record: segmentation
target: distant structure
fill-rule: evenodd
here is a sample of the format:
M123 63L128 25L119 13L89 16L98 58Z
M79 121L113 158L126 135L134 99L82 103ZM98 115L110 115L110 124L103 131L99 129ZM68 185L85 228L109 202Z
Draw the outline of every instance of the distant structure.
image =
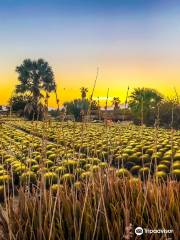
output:
M9 107L8 106L4 106L0 105L0 115L7 115L9 111Z
M100 120L102 121L107 120L116 121L114 122L121 121L131 121L132 119L132 117L129 111L128 112L128 107L122 104L120 105L120 109L115 110L113 107L107 107L107 109L103 108L102 108L99 110L91 110L91 112L90 116L85 116L85 119L88 120L92 121L95 120Z

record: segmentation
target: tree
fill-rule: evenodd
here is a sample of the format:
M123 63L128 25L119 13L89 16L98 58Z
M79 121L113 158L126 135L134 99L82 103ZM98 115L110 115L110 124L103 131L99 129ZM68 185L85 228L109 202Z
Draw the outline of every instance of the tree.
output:
M74 100L69 102L65 102L64 105L67 114L71 114L74 115L75 120L80 121L82 121L83 117L87 114L88 116L88 111L91 110L98 110L99 108L99 107L96 101L91 99L90 100L86 99L86 94L88 91L88 89L83 87L80 89L81 93L81 99L76 99Z
M49 112L50 115L54 118L60 117L60 111L58 111L55 109L51 109ZM62 113L62 110L61 111Z
M56 84L54 78L54 74L51 67L49 65L46 61L42 59L38 59L37 61L33 61L29 59L25 59L21 65L16 67L16 72L18 73L18 77L19 83L16 87L16 93L25 94L26 94L30 97L32 97L32 102L29 102L27 108L26 106L26 110L28 109L29 114L32 113L34 117L40 116L42 113L42 104L41 99L44 98L43 92L45 92L46 96L45 97L45 101L46 109L48 109L48 104L49 94L54 91L55 93L56 88ZM44 106L43 109L45 109Z
M119 97L114 97L112 101L113 107L114 105L114 110L119 110L119 107L120 101Z
M89 110L99 110L100 108L100 107L97 102L96 100L92 100L91 103L91 109ZM89 102L89 104L90 104L90 103Z
M9 104L11 107L12 111L16 112L21 116L25 115L24 114L24 110L27 104L31 102L32 101L32 97L25 94L24 95L20 94L16 95L14 95L10 98L9 103Z
M60 108L59 103L60 101L57 94L57 87L56 85L55 90L56 101L57 107L57 112L59 113Z
M86 98L86 94L87 96L88 89L84 87L82 87L80 88L82 101L84 101Z
M178 129L180 128L180 104L171 99L165 99L160 105L159 110L159 114L160 126L162 126L168 128L172 127Z
M129 106L131 110L134 122L137 123L144 123L148 125L150 124L150 125L154 124L157 113L158 106L163 98L161 94L155 90L154 89L146 88L135 88L131 95L130 96Z
M74 100L69 102L65 102L64 105L67 114L71 114L74 115L76 121L81 121L83 116L84 116L89 113L88 112L89 109L93 111L95 111L99 110L99 107L96 101L94 99L91 103L89 100L76 99Z
M85 115L86 114L88 110L89 104L88 100L75 99L75 100L69 102L65 102L64 105L65 109L66 107L66 112L67 114L71 114L74 115L75 119L75 120L80 121L82 120L82 115Z

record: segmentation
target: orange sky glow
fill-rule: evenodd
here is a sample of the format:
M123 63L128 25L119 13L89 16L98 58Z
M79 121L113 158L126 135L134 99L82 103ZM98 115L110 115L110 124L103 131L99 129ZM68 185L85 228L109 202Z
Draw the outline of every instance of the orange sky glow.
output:
M29 58L33 60L40 58L46 60L53 69L58 87L58 93L61 107L65 101L80 97L80 87L86 87L89 89L88 96L91 94L96 74L97 67L99 67L99 74L94 94L94 97L105 98L109 87L109 97L119 97L122 103L125 101L128 85L131 91L137 87L145 87L154 88L164 95L169 96L175 95L175 89L180 96L180 1L165 1L156 0L146 1L130 0L126 1L112 0L106 0L102 1L98 0L85 1L79 0L60 1L40 0L22 1L0 0L0 6L0 104L4 105L8 104L8 99L12 96L18 77L15 71L16 66L20 65L24 59ZM55 95L52 95L50 99L50 107L56 107ZM102 106L105 101L101 101Z

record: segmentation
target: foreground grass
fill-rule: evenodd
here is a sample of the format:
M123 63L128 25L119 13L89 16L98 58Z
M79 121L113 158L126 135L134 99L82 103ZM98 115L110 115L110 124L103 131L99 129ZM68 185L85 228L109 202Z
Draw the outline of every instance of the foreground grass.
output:
M12 198L6 194L4 203L1 207L0 213L1 235L2 240L9 239L26 240L53 240L60 239L65 240L70 239L99 239L161 239L179 239L179 231L180 213L179 209L180 197L179 193L180 187L180 183L172 180L162 181L158 181L149 180L143 183L140 179L130 178L119 178L111 171L106 172L101 170L91 177L74 185L70 182L66 182L62 184L53 185L47 190L42 179L37 186L27 187L20 187L16 198ZM140 238L134 234L134 229L138 226L149 229L174 229L173 234L166 235L154 234L145 234Z
M180 220L180 198L178 194L180 189L179 175L180 143L179 131L131 126L121 126L117 124L106 126L102 125L71 123L39 123L19 122L21 123L1 124L0 134L0 197L3 202L0 209L0 239L15 240L60 240L123 239L179 239L178 224ZM140 238L133 233L138 226L148 229L172 229L174 234L143 234Z

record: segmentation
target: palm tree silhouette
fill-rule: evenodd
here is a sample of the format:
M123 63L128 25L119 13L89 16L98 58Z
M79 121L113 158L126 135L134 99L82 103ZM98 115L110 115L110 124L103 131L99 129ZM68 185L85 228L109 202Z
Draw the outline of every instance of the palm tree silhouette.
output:
M82 87L80 88L82 101L83 101L87 98L86 97L88 91L88 88Z
M31 95L32 97L32 102L29 102L25 110L29 112L29 113L32 112L37 115L39 107L42 103L41 104L41 100L44 96L42 93L44 90L45 92L45 101L46 109L48 109L48 104L49 94L54 91L55 91L56 87L56 84L54 78L54 74L51 67L49 65L46 61L42 59L38 59L37 61L33 61L30 59L25 59L21 65L16 67L16 72L18 73L18 77L19 83L16 87L16 93L20 93L23 94L28 93L30 97Z
M118 110L119 108L120 101L119 97L114 97L112 101L113 107L114 105L114 110Z

